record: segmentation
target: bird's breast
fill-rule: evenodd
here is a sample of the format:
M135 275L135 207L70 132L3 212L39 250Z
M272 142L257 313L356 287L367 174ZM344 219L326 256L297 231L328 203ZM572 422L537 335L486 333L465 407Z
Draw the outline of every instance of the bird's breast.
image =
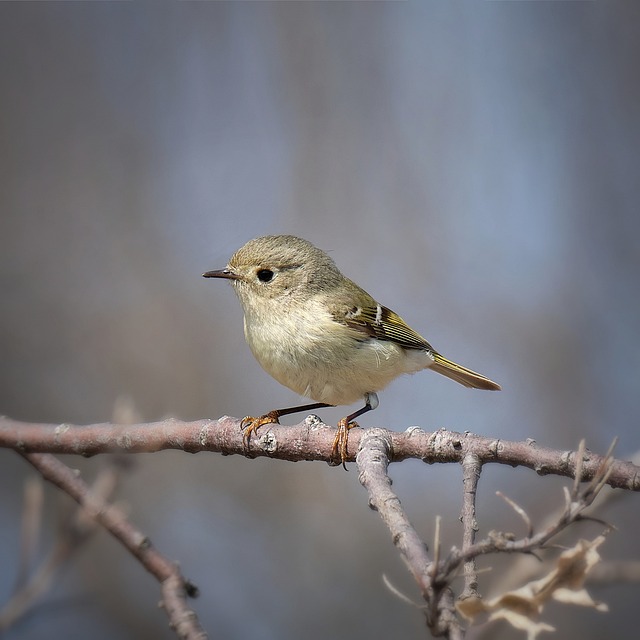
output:
M362 399L365 393L379 391L400 374L415 372L428 366L431 362L426 351L407 351L394 342L365 337L359 332L336 321L322 305L310 301L298 309L266 315L245 310L245 336L254 356L265 370L280 383L300 394L316 401L339 405L350 404Z

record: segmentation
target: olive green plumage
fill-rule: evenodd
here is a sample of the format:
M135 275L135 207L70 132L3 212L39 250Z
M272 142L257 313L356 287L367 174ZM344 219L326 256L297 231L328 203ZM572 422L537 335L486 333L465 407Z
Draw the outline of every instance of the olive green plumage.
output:
M243 306L245 335L253 354L266 371L285 386L320 403L335 405L348 404L364 397L368 400L399 375L429 368L468 387L499 391L500 386L486 377L445 358L393 311L381 305L365 291L341 273L330 256L307 241L291 235L260 237L250 241L237 251L223 270L208 272L204 276L226 278L231 282Z

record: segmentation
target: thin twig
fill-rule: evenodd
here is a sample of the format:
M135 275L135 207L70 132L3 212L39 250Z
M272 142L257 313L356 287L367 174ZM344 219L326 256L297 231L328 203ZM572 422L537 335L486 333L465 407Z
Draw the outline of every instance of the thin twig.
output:
M529 538L533 535L534 531L532 523L530 518L524 509L514 501L500 491L496 491L496 495L500 497L521 517L524 522L527 529L527 537Z
M35 555L41 529L42 513L44 494L42 478L36 475L31 475L25 482L20 544L20 557L15 590L19 591L26 584L30 569L30 565Z
M0 633L9 629L30 610L36 601L49 590L54 576L59 569L68 559L71 554L77 551L82 541L78 541L77 545L72 545L70 540L67 536L63 536L56 543L53 548L31 577L19 588L5 604L0 612Z
M68 467L52 455L37 453L23 453L24 458L34 466L45 479L57 486L83 507L86 513L102 525L138 559L141 563L162 584L163 600L172 627L184 638L191 640L201 640L207 636L200 626L195 613L187 606L186 596L194 597L197 593L197 588L182 577L178 567L163 556L152 547L148 539L128 521L119 509L106 503L91 493L89 486Z
M574 456L575 460L574 479L572 487L571 496L573 497L578 496L580 484L583 480L582 475L585 457L586 445L585 439L581 439L579 443L578 448Z
M80 506L73 517L69 518L61 528L52 548L33 574L29 577L28 564L35 551L35 544L39 530L43 495L42 476L29 479L25 489L25 513L23 532L28 541L22 545L22 567L19 573L22 577L9 601L5 604L0 612L0 630L7 630L29 611L40 597L49 590L57 571L68 562L70 558L80 550L95 531L97 526L96 521L87 515L84 509ZM116 487L118 475L111 465L100 471L90 491L95 498L105 501L110 498Z
M595 477L566 504L564 509L558 518L537 534L516 540L511 539L507 536L493 535L463 550L452 552L443 565L441 579L446 581L448 576L452 575L460 565L475 557L497 552L516 553L529 553L545 546L548 541L572 523L582 518L583 511L590 506L600 490L602 489L611 470L612 458L608 457L604 459L602 464Z
M437 515L435 519L434 544L434 558L432 563L431 572L431 580L435 581L438 572L438 568L440 563L441 547L441 516Z

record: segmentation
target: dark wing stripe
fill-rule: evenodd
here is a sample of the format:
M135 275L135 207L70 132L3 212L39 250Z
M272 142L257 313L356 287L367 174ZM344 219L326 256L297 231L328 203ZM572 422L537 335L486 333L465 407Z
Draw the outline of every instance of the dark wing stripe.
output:
M429 343L403 321L401 317L391 310L383 306L380 307L381 314L377 307L364 307L356 317L344 318L347 325L364 333L370 337L374 337L380 340L386 340L394 342L407 349L433 350Z

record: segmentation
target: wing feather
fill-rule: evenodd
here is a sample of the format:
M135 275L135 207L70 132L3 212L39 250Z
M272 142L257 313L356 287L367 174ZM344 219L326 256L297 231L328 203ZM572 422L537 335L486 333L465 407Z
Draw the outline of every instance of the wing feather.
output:
M392 341L407 349L415 349L433 351L431 345L421 336L407 325L405 321L397 314L388 308L378 304L350 309L341 320L349 326L360 331L369 337L373 337L382 340Z

